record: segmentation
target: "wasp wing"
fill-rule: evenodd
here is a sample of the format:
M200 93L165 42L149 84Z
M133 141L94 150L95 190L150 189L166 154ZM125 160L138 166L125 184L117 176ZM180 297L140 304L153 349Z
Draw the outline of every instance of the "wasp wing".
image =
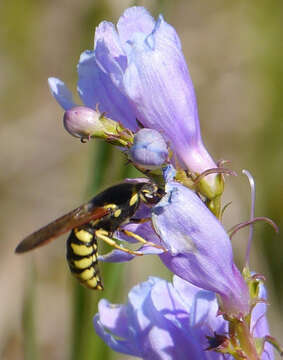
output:
M61 235L75 228L94 220L102 218L111 211L102 207L98 207L93 204L93 200L83 205L66 214L35 232L28 236L19 243L15 250L16 253L23 253L44 245Z

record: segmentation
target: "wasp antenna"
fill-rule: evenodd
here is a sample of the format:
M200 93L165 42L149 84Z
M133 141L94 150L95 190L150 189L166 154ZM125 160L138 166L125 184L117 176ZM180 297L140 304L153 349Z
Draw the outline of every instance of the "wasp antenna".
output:
M139 128L142 129L144 128L144 126L136 117L136 121Z

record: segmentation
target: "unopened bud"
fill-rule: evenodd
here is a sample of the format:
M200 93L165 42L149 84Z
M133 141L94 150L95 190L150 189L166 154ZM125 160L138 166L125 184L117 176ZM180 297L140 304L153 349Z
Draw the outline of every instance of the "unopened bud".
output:
M65 129L69 132L72 136L82 138L82 139L87 138L94 136L99 136L103 135L105 131L105 127L101 121L101 114L98 112L90 108L82 106L77 106L70 109L65 112L63 120Z
M167 145L164 139L161 134L157 131L152 129L145 128L140 130L135 134L134 138L134 142L129 151L129 156L132 161L137 165L145 169L153 170L162 166L166 161L168 157L168 152Z
M129 130L124 128L121 124L111 119L106 117L104 113L99 113L98 108L95 110L91 108L83 106L77 106L70 109L65 112L63 120L65 129L74 137L79 137L82 141L88 139L93 138L97 138L102 139L114 145L123 146L129 147L133 140L133 134Z

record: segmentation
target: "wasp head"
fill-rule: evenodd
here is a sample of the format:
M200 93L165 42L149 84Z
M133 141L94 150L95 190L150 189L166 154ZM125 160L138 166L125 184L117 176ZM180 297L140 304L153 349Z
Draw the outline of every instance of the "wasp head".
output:
M156 184L152 183L147 183L143 185L140 191L140 196L143 202L154 205L155 204L157 204L165 194L164 190L158 187Z

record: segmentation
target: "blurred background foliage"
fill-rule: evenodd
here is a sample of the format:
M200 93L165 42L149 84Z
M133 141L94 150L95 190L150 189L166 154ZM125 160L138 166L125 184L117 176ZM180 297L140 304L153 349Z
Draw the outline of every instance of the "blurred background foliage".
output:
M242 168L248 168L255 177L257 188L256 215L270 216L280 227L282 216L283 193L282 188L282 87L283 81L281 29L283 3L279 0L236 1L218 0L139 1L115 0L102 1L94 0L1 0L0 5L0 133L1 138L0 177L1 208L0 277L1 290L0 339L0 358L4 360L25 359L121 359L126 357L108 351L92 329L92 316L96 311L98 299L103 296L114 302L124 302L128 291L133 285L151 275L170 277L156 258L147 257L122 266L106 264L103 268L105 290L103 294L92 293L77 285L71 277L64 259L65 247L63 239L54 242L48 246L26 256L15 256L13 251L17 243L26 235L80 204L106 186L136 174L124 162L117 150L98 142L83 145L64 131L61 122L63 112L48 92L47 81L48 76L59 76L74 92L77 78L76 65L81 51L92 48L95 25L105 19L115 22L126 7L135 4L146 6L155 16L162 12L166 20L176 28L180 36L198 97L200 121L206 145L215 159L230 159L232 166L240 175L236 178L229 178L226 184L225 199L233 202L225 214L224 221L227 228L248 218L250 204L248 182L240 173ZM270 297L269 317L272 334L282 341L283 285L283 248L282 235L275 235L267 225L256 224L251 263L254 270L265 274ZM247 239L247 231L243 231L232 238L239 267L243 264L244 250Z

